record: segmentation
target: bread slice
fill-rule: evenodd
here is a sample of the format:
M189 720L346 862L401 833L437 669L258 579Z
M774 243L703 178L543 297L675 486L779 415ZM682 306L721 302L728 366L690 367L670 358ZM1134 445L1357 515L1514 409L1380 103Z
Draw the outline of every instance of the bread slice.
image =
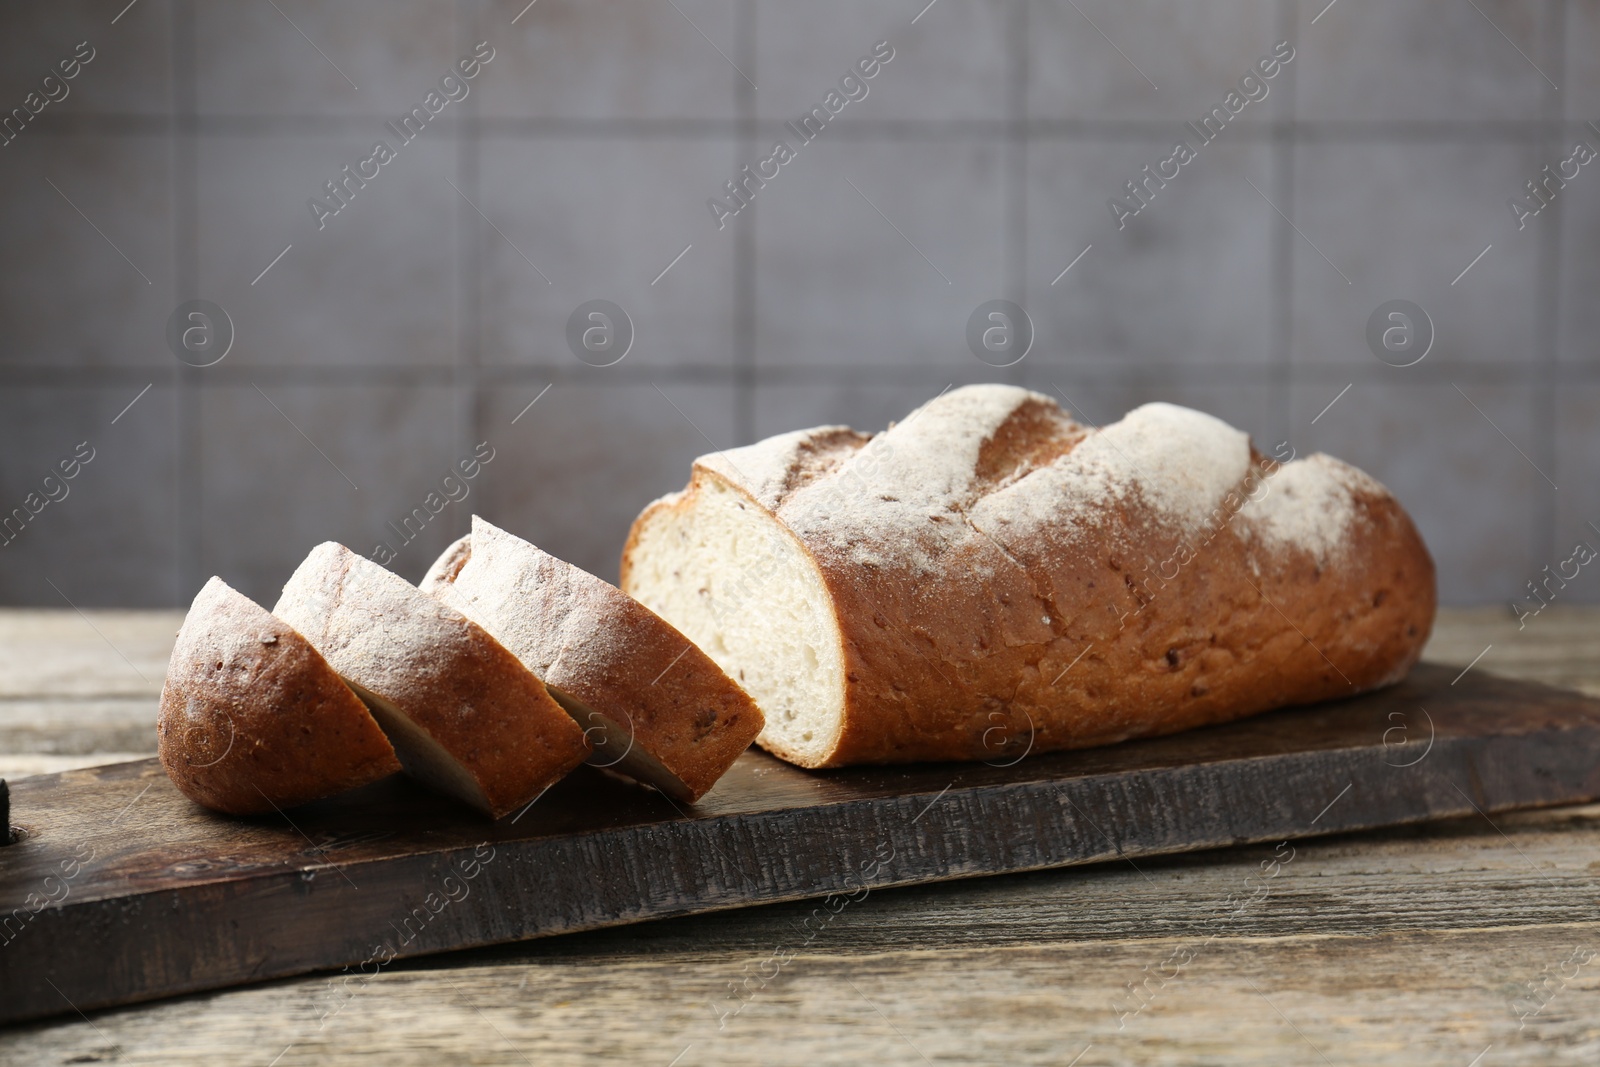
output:
M763 715L748 695L684 635L616 587L475 516L471 535L451 546L430 571L422 586L484 627L544 679L551 692L594 741L592 763L618 771L690 803L701 798L757 736L763 725Z
M524 806L583 761L590 751L583 732L550 696L542 682L478 625L384 568L331 541L316 547L288 581L274 612L298 628L361 697L390 738L407 772L434 788L498 818Z
M633 526L622 560L622 588L684 632L748 690L767 715L759 744L803 767L950 759L1013 760L1024 753L1097 745L1233 719L1278 707L1348 695L1398 680L1418 657L1431 627L1436 598L1433 563L1409 517L1384 487L1354 468L1322 455L1296 460L1286 442L1270 458L1252 449L1247 436L1212 417L1168 404L1148 404L1100 431L1076 424L1051 398L1008 385L953 389L875 437L837 426L801 431L697 460L687 488L649 505Z
M290 807L364 785L401 770L395 752L364 704L301 634L214 576L197 595L177 636L161 695L158 723L158 755L172 782L191 800L218 811L245 816Z

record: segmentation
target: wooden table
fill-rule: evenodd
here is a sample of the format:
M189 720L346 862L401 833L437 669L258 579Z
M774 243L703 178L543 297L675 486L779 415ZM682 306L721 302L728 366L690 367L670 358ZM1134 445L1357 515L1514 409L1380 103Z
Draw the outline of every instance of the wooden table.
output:
M717 1063L1270 1064L1406 1063L1454 1066L1600 1062L1600 804L1298 841L1266 898L1235 918L1218 919L1274 850L1260 846L874 893L808 934L800 928L813 903L776 905L398 963L336 996L323 975L0 1031L0 1062L292 1065L330 1062L568 1064L608 1061L662 1067ZM0 777L14 778L153 753L155 698L179 615L171 613L0 611ZM1491 646L1474 667L1600 693L1600 611L1550 607L1520 632L1503 608L1444 612L1427 658L1464 666Z

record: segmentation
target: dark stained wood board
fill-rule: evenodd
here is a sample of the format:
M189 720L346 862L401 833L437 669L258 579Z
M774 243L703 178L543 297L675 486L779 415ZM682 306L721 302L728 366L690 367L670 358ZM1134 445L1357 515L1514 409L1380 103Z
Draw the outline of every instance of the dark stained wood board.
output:
M747 905L877 888L1283 839L1600 798L1600 699L1475 672L1453 685L1456 669L1423 665L1403 684L1376 694L1148 741L1023 759L1010 766L942 764L807 773L754 751L745 755L713 793L691 810L588 768L559 783L519 819L491 824L398 778L278 816L243 821L204 812L177 793L153 759L13 782L11 819L20 840L0 850L0 1022L11 1022L346 966L372 974L390 953L403 957Z

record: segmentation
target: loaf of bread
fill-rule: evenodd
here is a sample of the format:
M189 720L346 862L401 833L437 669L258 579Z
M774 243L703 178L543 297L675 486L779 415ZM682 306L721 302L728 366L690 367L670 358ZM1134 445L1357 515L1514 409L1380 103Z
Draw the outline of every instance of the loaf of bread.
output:
M1230 720L1279 707L1345 696L1399 680L1420 655L1436 609L1433 562L1408 516L1383 485L1325 454L1294 460L1286 443L1271 458L1254 450L1245 434L1208 415L1167 404L1147 404L1101 430L1080 426L1049 397L1006 385L951 390L876 437L835 426L795 432L696 460L688 487L648 506L633 526L622 560L622 588L694 640L756 699L767 719L759 744L807 768L920 760L1011 761L1024 753L1091 746Z
M583 728L595 748L589 762L623 773L689 803L703 796L762 730L763 717L749 696L702 651L669 624L609 583L475 516L471 534L446 550L420 586L486 629L542 679L553 695Z
M408 774L497 818L523 807L584 760L590 751L582 730L550 696L542 682L486 631L456 611L375 563L331 542L316 547L288 581L273 612L299 630L364 700L393 743Z
M196 597L178 635L161 695L158 723L158 755L171 780L187 797L213 810L242 815L267 812L330 796L400 771L395 751L361 700L301 634L214 576Z

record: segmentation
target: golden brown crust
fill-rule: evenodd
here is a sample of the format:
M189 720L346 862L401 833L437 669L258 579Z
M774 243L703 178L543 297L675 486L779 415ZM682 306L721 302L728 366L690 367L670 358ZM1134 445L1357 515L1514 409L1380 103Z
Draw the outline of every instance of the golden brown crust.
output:
M474 516L471 548L450 548L464 563L434 571L442 576L435 595L486 627L556 692L623 726L627 740L607 737L591 760L637 776L691 803L704 795L759 734L764 718L750 697L687 637L620 589ZM631 764L625 752L629 744L666 768L677 781ZM592 712L568 707L594 738L602 735L597 722L585 722Z
M823 758L788 750L768 735L761 740L778 755L809 766L942 760L1008 761L1025 753L1092 746L1235 719L1283 706L1345 696L1398 680L1417 659L1431 629L1436 599L1433 562L1408 515L1378 483L1323 457L1314 457L1349 489L1347 515L1333 555L1274 536L1257 514L1281 465L1249 449L1249 471L1230 495L1247 502L1197 533L1133 491L1071 513L1077 526L1006 525L1005 512L979 506L1002 488L1027 497L1020 480L1068 455L1090 435L1033 393L983 442L962 493L893 527L888 551L827 536L840 502L798 513L793 505L803 494L760 500L803 544L829 590L844 650L845 698L840 736ZM771 471L742 479L731 467L743 458L699 461L685 492L657 501L636 520L622 558L626 589L643 529L669 512L687 514L713 479L757 500L746 483L783 484ZM884 501L906 486L879 482L871 487Z
M486 631L460 614L381 567L334 543L317 547L291 578L274 611L297 625L334 668L353 683L397 707L467 770L485 796L489 813L498 819L528 802L587 758L589 747L581 730L550 696L542 682Z
M1348 696L1398 680L1415 663L1431 629L1435 600L1432 562L1411 521L1391 498L1363 498L1359 540L1337 568L1323 567L1304 550L1280 546L1265 554L1230 526L1200 546L1188 566L1171 566L1141 573L1148 560L1111 549L1083 555L1007 546L1027 570L1001 566L975 537L966 564L994 568L989 599L897 582L872 584L848 565L823 566L847 645L846 703L842 735L824 766L949 759L1007 761L1015 754L1094 746L1232 720L1284 706ZM1053 619L1048 639L1027 640L1034 610ZM983 620L976 629L958 620Z
M299 633L215 577L199 592L179 633L162 690L158 723L159 756L170 778L183 794L208 808L232 814L256 814L301 804L373 782L401 769L396 754L368 710L321 655Z

